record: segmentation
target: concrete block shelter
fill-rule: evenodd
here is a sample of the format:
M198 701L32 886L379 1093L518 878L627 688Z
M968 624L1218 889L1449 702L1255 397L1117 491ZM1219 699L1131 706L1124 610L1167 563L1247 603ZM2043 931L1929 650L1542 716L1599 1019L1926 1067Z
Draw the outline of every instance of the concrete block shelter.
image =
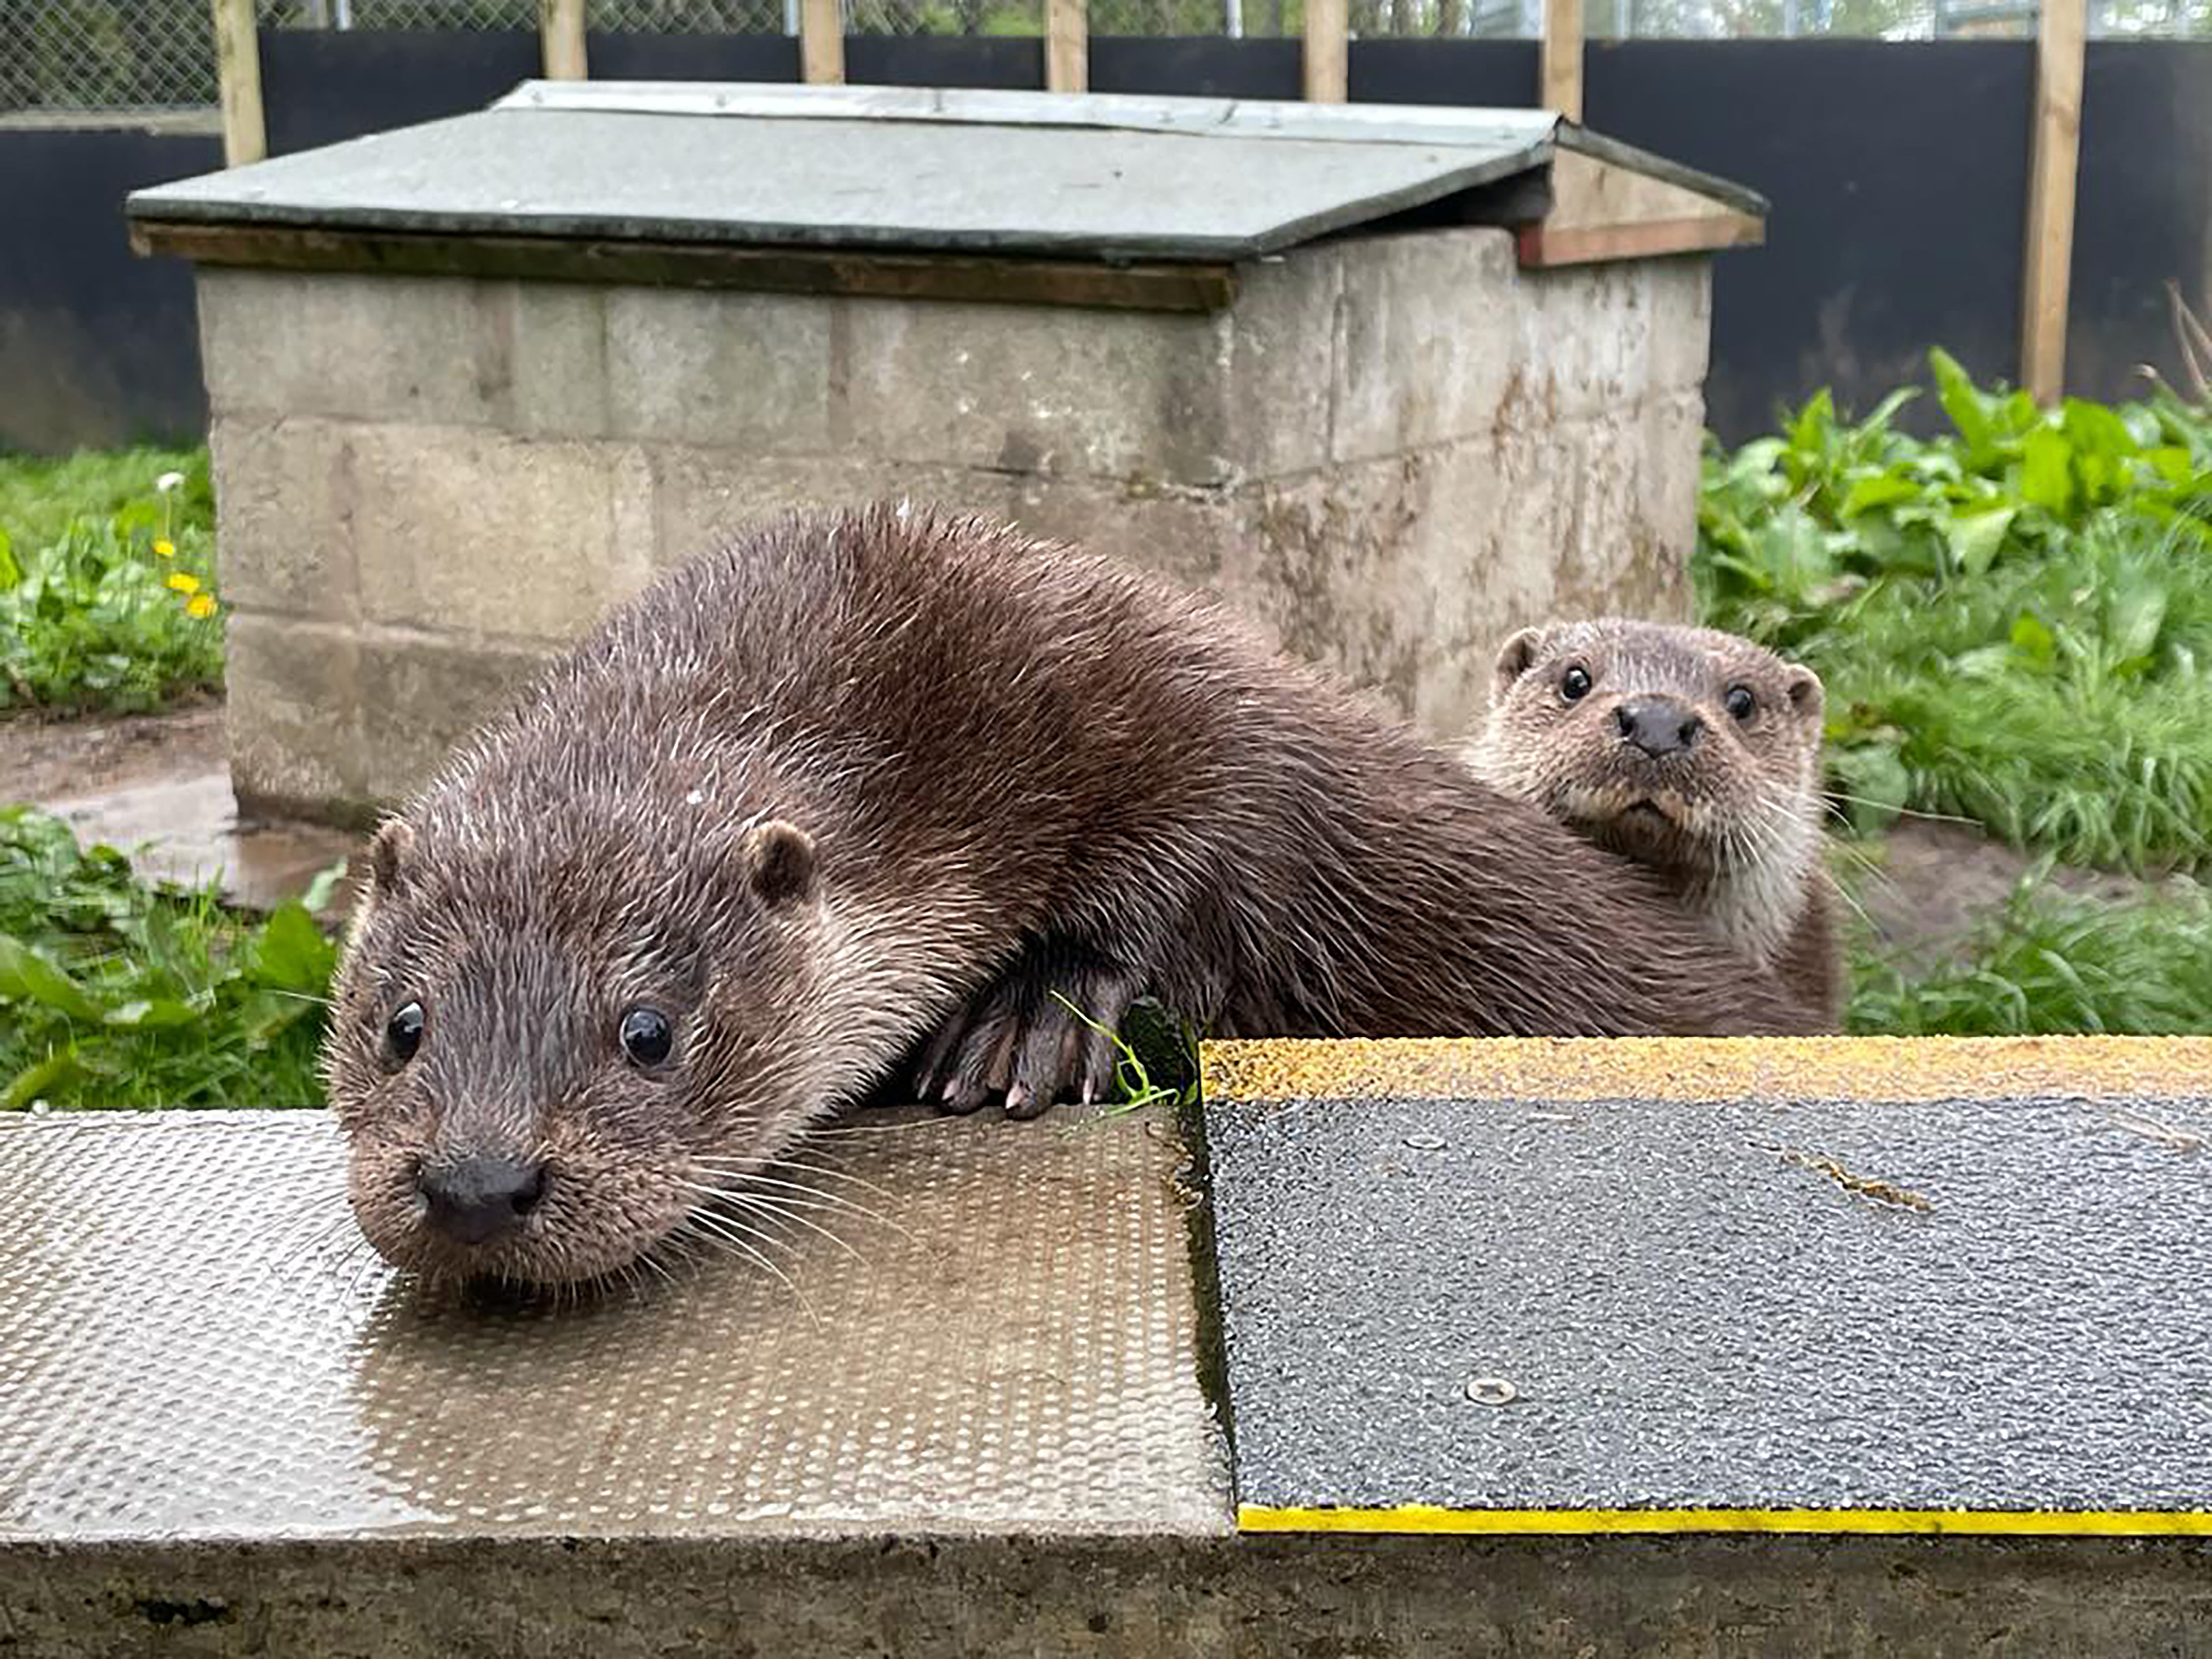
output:
M531 82L489 110L134 194L137 243L197 261L230 632L232 771L241 805L353 820L403 795L534 665L662 568L766 512L896 495L992 512L1220 592L1297 652L1330 664L1440 733L1461 731L1482 708L1492 650L1512 627L1556 611L1684 612L1707 356L1710 251L1760 235L1759 198L1601 140L1544 112L764 86Z

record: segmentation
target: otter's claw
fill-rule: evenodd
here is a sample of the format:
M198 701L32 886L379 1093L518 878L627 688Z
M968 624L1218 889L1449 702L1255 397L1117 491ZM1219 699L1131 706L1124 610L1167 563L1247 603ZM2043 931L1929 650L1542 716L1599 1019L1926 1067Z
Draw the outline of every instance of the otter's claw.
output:
M947 1022L926 1048L917 1079L921 1097L953 1113L972 1113L995 1095L1009 1119L1034 1118L1071 1093L1087 1104L1110 1095L1115 1074L1115 1033L1142 987L1138 976L1070 947L1040 945L1030 948L1005 975Z

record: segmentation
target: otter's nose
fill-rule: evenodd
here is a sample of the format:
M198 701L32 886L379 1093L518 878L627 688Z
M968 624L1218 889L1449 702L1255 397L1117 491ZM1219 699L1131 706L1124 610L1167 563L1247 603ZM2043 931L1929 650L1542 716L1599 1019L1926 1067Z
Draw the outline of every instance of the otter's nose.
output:
M429 1224L457 1241L468 1244L482 1243L518 1225L537 1204L544 1191L544 1165L487 1156L470 1156L443 1168L425 1168L417 1182L427 1201Z
M1704 729L1704 721L1698 714L1669 697L1650 697L1628 700L1616 707L1615 720L1622 739L1655 758L1691 749Z

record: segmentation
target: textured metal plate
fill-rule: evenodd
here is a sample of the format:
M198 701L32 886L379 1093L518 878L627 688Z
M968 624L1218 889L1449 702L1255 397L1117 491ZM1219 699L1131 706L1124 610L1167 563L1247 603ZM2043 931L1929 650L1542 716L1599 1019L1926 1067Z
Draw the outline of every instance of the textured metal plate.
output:
M1486 1045L1230 1046L1209 1060L1206 1121L1240 1508L1249 1525L1337 1525L1324 1510L1445 1529L1573 1529L1576 1516L1669 1511L1659 1529L1732 1524L1878 1529L1901 1511L1930 1531L1979 1525L2105 1530L2212 1530L2212 1300L2201 1293L2212 1206L2212 1116L2203 1044L2055 1048L1792 1045L1802 1073L1848 1085L1923 1073L1910 1100L1794 1098L1758 1045L1525 1046L1521 1098L1439 1093L1492 1066ZM2026 1073L2060 1083L2072 1068L2082 1086L2027 1097L1972 1084ZM1759 1085L1715 1100L1681 1082L1703 1072ZM2123 1075L2143 1087L2194 1070L2191 1091L2130 1098ZM1322 1073L1345 1087L1332 1097L1285 1091Z
M1215 261L1255 257L1526 169L1540 161L1544 131L1499 129L1486 145L1104 128L994 126L982 124L669 114L516 106L479 112L133 192L128 211L143 221L744 245Z
M821 1186L878 1215L823 1214L854 1254L805 1232L778 1255L787 1285L742 1262L714 1262L584 1307L497 1310L416 1291L365 1252L343 1204L336 1132L307 1115L153 1115L10 1121L0 1133L0 1542L425 1534L448 1537L1218 1533L1227 1526L1225 1465L1197 1376L1184 1212L1171 1181L1178 1153L1140 1121L1079 1126L897 1119L827 1142Z

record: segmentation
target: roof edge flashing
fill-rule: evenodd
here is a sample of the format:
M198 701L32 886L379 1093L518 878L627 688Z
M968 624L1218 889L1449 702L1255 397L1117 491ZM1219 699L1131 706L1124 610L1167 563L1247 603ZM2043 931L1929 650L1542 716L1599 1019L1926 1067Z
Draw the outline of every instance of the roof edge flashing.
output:
M577 111L693 117L708 116L1115 130L1250 139L1269 137L1493 149L1504 144L1524 147L1543 143L1563 122L1549 111L1420 105L1322 105L1300 101L1160 95L734 82L561 81L531 79L489 105L491 110Z

